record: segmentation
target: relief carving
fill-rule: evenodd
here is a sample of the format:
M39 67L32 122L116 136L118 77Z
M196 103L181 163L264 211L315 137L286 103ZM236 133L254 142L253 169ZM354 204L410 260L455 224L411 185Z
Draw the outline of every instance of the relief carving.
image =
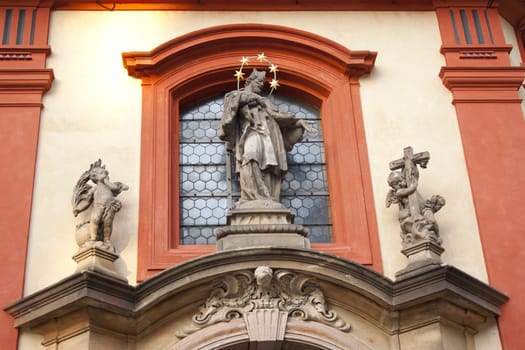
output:
M319 286L319 282L311 277L286 270L278 270L274 273L269 266L260 266L253 272L248 270L225 276L220 280L216 281L207 299L193 319L193 325L185 330L178 331L176 335L180 338L184 337L202 328L221 322L227 322L236 318L240 318L256 310L272 309L287 313L290 318L299 318L303 320L320 322L345 332L350 331L351 326L339 317L336 312L329 310L324 295Z

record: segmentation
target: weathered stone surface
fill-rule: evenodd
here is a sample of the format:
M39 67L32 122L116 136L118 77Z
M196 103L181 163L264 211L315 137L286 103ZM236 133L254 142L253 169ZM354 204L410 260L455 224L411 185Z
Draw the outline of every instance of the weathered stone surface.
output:
M239 202L235 206L236 208L249 207L282 207L279 202L281 183L288 169L286 157L286 152L291 150L294 144L301 139L305 130L313 131L306 121L295 118L293 114L279 111L269 98L260 96L265 80L266 72L254 70L246 80L244 88L227 93L224 98L224 109L219 132L219 137L226 142L226 148L235 153L236 164L235 171L239 173L241 190ZM261 202L254 205L252 201Z
M388 207L392 204L397 204L399 209L398 217L401 229L402 247L402 252L408 259L407 267L396 273L396 278L408 273L412 273L419 269L426 269L442 263L440 256L444 251L439 233L439 227L433 215L445 205L445 199L439 195L435 195L425 201L417 190L419 179L418 165L425 169L430 158L428 151L414 154L412 147L405 147L403 154L403 158L395 160L390 163L391 172L388 177L388 183L391 188L386 197L386 206Z
M441 209L445 204L445 199L438 195L432 196L430 199L424 200L417 190L419 175L418 165L425 169L430 158L429 153L425 152L414 154L412 147L405 147L403 158L390 162L390 168L391 172L388 177L388 183L391 188L387 195L386 202L387 208L392 204L398 204L399 210L399 220L401 228L401 235L403 247L405 249L422 241L434 241L436 244L441 245L441 239L439 236L439 228L433 214Z
M316 281L331 311L345 317L354 327L350 333L341 332L317 320L304 321L289 315L282 349L292 349L298 342L305 349L327 348L332 349L359 349L392 350L385 342L368 343L367 339L390 339L401 344L400 350L410 349L410 339L422 339L424 345L431 337L438 336L429 348L443 349L439 344L463 344L478 329L498 315L500 306L507 300L506 296L482 282L453 267L436 265L422 272L405 275L393 281L371 270L349 261L315 251L283 248L259 248L215 253L174 267L133 287L116 278L90 271L76 274L23 299L5 310L14 317L15 326L40 333L48 346L56 346L57 350L65 349L60 343L68 336L72 341L77 337L85 336L91 345L97 339L103 339L106 344L118 344L123 338L127 348L217 349L216 344L252 344L243 318L206 327L181 340L175 336L176 331L192 322L192 317L206 301L216 287L212 281L249 272L252 279L256 279L254 269L262 265L270 267L277 273L283 271L294 276L305 276ZM246 286L266 286L276 282L265 273L260 273L259 284L253 281ZM244 287L240 286L235 295L244 295ZM127 349L116 345L111 349ZM439 328L427 327L436 324ZM366 324L371 327L356 326Z
M252 311L244 313L243 315L247 330L250 340L259 343L263 343L267 342L272 344L276 343L280 344L284 339L288 317L288 313L275 308L270 309L256 309Z
M102 273L121 280L128 281L124 277L119 275L116 271L113 262L119 258L119 255L100 247L102 246L103 242L99 241L93 242L86 242L83 249L73 256L73 259L78 263L76 272L79 273L87 271Z
M422 273L424 269L432 268L433 266L442 264L441 255L444 251L444 249L434 241L430 240L425 240L409 246L401 251L409 259L406 267L396 273L396 278L398 278L408 274Z
M294 214L287 209L282 208L244 209L237 209L231 210L228 214L227 220L228 226L217 229L216 233L217 237L217 251L263 247L310 248L310 240L307 238L308 230L302 226L293 224Z
M115 214L121 209L122 203L115 198L122 192L130 188L121 182L111 182L109 179L109 174L99 158L96 162L91 164L89 169L82 174L76 184L73 192L72 203L74 217L87 210L90 214L86 217L80 215L79 222L76 227L76 239L80 249L92 247L94 242L103 242L96 247L113 252L115 251L110 239L113 231L113 222ZM89 184L90 180L93 185Z
M245 317L246 314L259 310L274 310L284 312L291 317L295 317L305 320L323 323L345 332L350 331L351 327L334 312L328 309L324 294L319 287L319 282L311 277L285 270L279 270L274 274L272 269L267 266L258 266L254 272L247 270L224 276L213 283L215 287L210 293L206 301L200 308L199 312L193 316L193 323L181 332L177 332L177 336L184 337L202 328L221 322L227 322L234 318Z

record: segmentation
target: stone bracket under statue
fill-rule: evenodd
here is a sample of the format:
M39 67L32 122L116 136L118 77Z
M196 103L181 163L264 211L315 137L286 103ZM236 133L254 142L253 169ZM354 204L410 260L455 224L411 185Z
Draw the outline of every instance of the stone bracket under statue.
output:
M308 233L307 229L301 225L293 224L294 214L289 210L274 201L272 206L233 209L228 212L227 219L228 226L217 229L216 233L217 237L217 251L262 247L310 248L310 242L307 237ZM256 200L250 203L255 204Z

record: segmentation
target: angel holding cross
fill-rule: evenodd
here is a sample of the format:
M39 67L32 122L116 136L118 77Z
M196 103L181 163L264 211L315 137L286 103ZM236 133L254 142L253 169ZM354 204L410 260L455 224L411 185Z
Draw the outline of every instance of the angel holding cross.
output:
M388 183L391 188L387 194L386 203L387 209L392 204L398 204L399 210L399 214L398 218L400 223L402 242L404 248L424 240L430 240L440 245L439 228L434 216L434 213L441 209L445 204L445 200L442 196L434 195L430 199L424 200L417 190L419 176L418 165L425 168L430 157L428 152L422 152L414 155L412 147L408 147L404 149L404 154L403 158L390 162L391 172L388 177Z

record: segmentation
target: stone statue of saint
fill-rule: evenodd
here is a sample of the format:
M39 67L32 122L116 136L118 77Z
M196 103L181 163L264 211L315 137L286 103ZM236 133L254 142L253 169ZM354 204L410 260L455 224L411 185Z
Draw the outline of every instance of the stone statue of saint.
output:
M99 158L95 163L91 164L89 170L85 171L78 180L74 190L72 201L73 213L75 217L90 208L88 221L84 221L77 225L77 242L81 248L85 246L97 246L114 252L114 248L110 240L113 228L113 222L115 214L121 209L121 202L115 198L123 191L130 189L123 183L110 181L108 172L102 164ZM95 186L89 185L90 180Z
M224 108L219 135L220 139L226 142L227 149L235 153L236 165L236 172L240 174L241 197L235 208L241 208L247 205L254 207L258 206L267 207L279 202L281 183L288 169L286 157L286 152L290 151L295 143L301 140L305 130L310 132L314 131L306 121L296 118L293 114L282 112L267 98L260 95L265 81L266 72L254 70L246 80L244 88L227 93L224 98ZM257 201L255 205L253 201Z
M418 193L417 189L419 177L418 165L425 168L429 158L428 152L414 154L411 147L404 148L404 157L390 163L390 170L402 169L398 171L392 171L388 177L388 183L391 188L387 194L386 203L387 208L392 204L398 204L399 208L399 220L401 228L401 234L403 247L406 248L424 240L429 240L441 246L441 239L439 236L439 228L434 216L434 214L445 205L445 199L438 195L434 195L430 199L426 200Z

